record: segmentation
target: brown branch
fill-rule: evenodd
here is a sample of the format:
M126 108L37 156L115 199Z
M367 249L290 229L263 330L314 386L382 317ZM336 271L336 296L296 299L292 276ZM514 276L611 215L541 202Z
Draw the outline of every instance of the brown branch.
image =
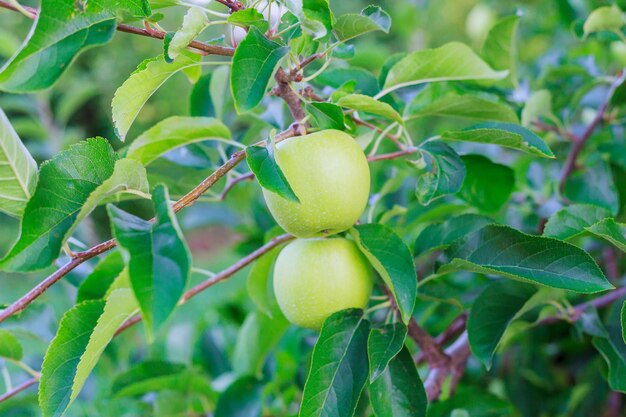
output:
M442 349L440 344L427 332L418 324L414 317L411 318L408 324L408 334L418 346L423 354L426 360L432 368L447 368L449 361L449 359Z
M418 148L412 147L411 148L407 148L403 150L390 153L384 154L375 155L368 157L368 161L373 162L377 161L394 159L409 155L418 152Z
M227 56L231 56L235 53L233 48L216 45L212 45L197 41L192 41L188 46L191 48L201 51L205 54L209 54ZM116 29L121 32L133 34L158 39L163 39L166 33L162 31L153 29L149 30L136 27L124 24L118 24ZM16 7L9 3L3 0L0 0L0 8L3 8L14 11L18 11ZM34 19L38 16L38 10L27 6L22 6L30 14L29 18ZM232 3L241 3L237 2L229 2Z
M587 126L582 134L578 137L574 137L572 146L566 159L559 183L559 191L563 194L567 180L576 168L577 160L585 145L592 135L595 130L603 121L610 101L615 91L624 81L626 74L622 70L616 77L612 83L606 96L599 108L594 118Z
M272 90L270 94L274 95L283 99L288 107L296 123L301 123L306 117L300 98L293 90L290 84L294 79L280 67L274 75L277 85Z
M226 6L230 9L231 13L233 13L240 10L243 10L245 7L243 3L239 1L225 0L215 0L218 2Z
M8 391L0 396L0 403L9 399L21 392L32 386L38 382L38 378L34 377L30 379Z

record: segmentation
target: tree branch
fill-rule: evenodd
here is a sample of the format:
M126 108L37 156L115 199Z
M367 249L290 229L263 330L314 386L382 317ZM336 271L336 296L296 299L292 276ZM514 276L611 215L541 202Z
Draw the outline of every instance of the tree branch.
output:
M624 81L626 74L622 70L616 77L612 83L604 100L598 110L594 118L587 126L584 131L579 137L573 136L572 140L573 143L564 165L559 184L559 189L562 195L563 194L566 182L575 169L577 161L579 155L597 127L601 124L604 119L610 101L615 91Z
M233 48L216 45L212 45L197 41L194 40L187 45L192 48L207 54L227 56L231 56L235 53ZM148 30L124 24L118 24L116 29L121 32L133 34L158 39L163 39L165 36L165 32L158 30ZM29 14L30 19L35 19L38 14L38 10L27 6L22 6ZM0 8L3 8L14 11L18 11L15 6L3 0L0 0ZM228 2L231 3L242 3L236 2Z
M306 117L300 97L292 90L290 83L293 81L292 77L281 68L279 68L274 75L277 85L272 89L271 94L283 99L288 107L296 123L301 123Z
M226 0L215 0L218 2L226 6L230 9L231 13L233 13L240 10L243 10L245 7L242 2L238 1Z

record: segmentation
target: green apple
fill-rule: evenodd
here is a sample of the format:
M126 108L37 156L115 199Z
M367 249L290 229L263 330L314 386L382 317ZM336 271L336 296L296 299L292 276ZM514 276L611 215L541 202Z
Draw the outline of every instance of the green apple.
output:
M298 239L289 244L281 251L276 260L273 280L274 290L279 307L287 319L294 324L313 329L319 329L327 317L338 311L349 308L366 308L373 285L370 265L353 241L343 238L314 238L312 239Z
M346 133L336 130L326 130L307 135L290 138L276 144L275 158L291 187L299 199L299 203L288 200L270 191L263 189L265 199L270 211L280 226L289 233L302 238L315 237L339 233L351 227L359 218L366 206L369 194L370 182L370 174L366 156L355 140Z

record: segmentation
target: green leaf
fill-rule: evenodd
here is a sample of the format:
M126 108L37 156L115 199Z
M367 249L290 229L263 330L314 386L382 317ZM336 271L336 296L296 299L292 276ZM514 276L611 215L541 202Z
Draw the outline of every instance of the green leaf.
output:
M381 224L366 224L353 227L350 231L358 246L382 278L392 293L400 311L403 322L408 323L414 308L417 291L417 278L412 255L408 247L398 235L390 228Z
M49 346L43 363L39 394L39 401L44 417L53 416L61 416L74 401L107 345L109 344L118 328L138 311L138 307L132 292L128 289L120 289L113 292L106 302L102 300L90 300L82 302L66 312L61 320L57 334Z
M241 113L250 110L258 105L263 98L270 80L281 58L289 51L289 47L268 39L255 27L251 27L247 35L237 48L233 57L230 79L231 90L237 112Z
M369 330L369 322L363 318L363 311L355 309L347 309L331 315L325 322L313 351L311 363L303 394L299 417L320 417L324 416L353 417L360 396L368 377L369 370L367 352L367 342Z
M97 263L93 270L81 284L78 289L76 300L77 304L86 300L96 300L104 298L113 282L123 272L125 265L120 251L114 251Z
M457 240L462 238L469 234L478 230L489 224L494 224L493 220L487 217L475 214L464 214L450 219L440 223L431 224L424 229L417 238L414 247L414 252L417 256L425 252L438 249L444 249Z
M140 307L149 338L151 338L172 313L181 297L189 276L191 265L190 254L169 202L169 195L166 188L161 185L153 190L153 199L156 215L156 222L148 222L132 215L112 205L107 206L112 223L114 235L126 256L131 285Z
M265 19L262 13L254 8L247 8L245 9L239 10L231 14L227 19L229 23L245 28L253 26L259 29L262 33L266 32L269 28L269 23Z
M620 8L616 5L600 7L592 11L584 23L583 28L585 38L591 33L603 31L619 31L626 21Z
M391 323L378 328L372 328L368 338L368 355L370 366L370 383L374 382L377 378L381 376L389 363L403 348L407 333L407 327L401 323Z
M112 101L112 115L117 135L124 142L127 133L142 107L157 89L174 74L180 71L200 64L200 56L182 50L180 54L172 63L167 63L162 55L150 59L144 60L123 84L116 91Z
M289 326L289 322L280 314L276 314L273 319L264 314L257 312L252 312L248 316L241 327L239 331L235 348L233 363L235 373L240 376L247 375L255 375L262 378L262 369L269 354L279 341Z
M496 71L490 67L467 46L457 42L452 42L437 48L413 52L398 62L390 69L385 82L383 91L377 96L383 96L399 88L428 82L464 80L499 79L506 77L508 71Z
M388 367L379 378L370 385L369 390L371 403L375 417L426 417L427 399L425 390L410 353L407 348L403 348L391 361Z
M174 149L193 143L209 140L214 140L229 141L231 137L229 129L220 121L214 118L200 117L186 117L174 116L163 120L146 131L134 140L128 149L126 155L127 158L136 160L145 165L149 164L160 156Z
M172 60L176 59L180 54L208 25L209 21L204 11L198 7L190 7L184 17L181 28L176 32L166 48L167 55Z
M626 225L622 223L618 223L612 218L607 218L585 228L588 231L600 237L605 239L622 251L626 253Z
M626 392L626 345L624 341L621 323L622 309L619 305L615 305L612 309L609 319L606 325L606 337L594 337L591 342L601 354L605 360L608 366L608 382L611 389L615 391ZM622 296L620 301L624 300Z
M540 157L554 158L554 155L548 146L544 143L542 139L529 130L516 124L496 122L489 122L476 125L460 131L447 131L442 134L442 138L446 140L474 142L479 143L495 144L506 147L519 150Z
M246 376L234 381L222 394L219 399L215 410L214 417L260 417L262 410L262 402L263 384L255 378L250 376Z
M621 319L622 337L625 344L626 342L626 300L625 300L622 306L621 311Z
M5 358L14 360L18 361L22 359L23 355L23 350L21 345L18 339L11 333L9 331L0 329L0 358Z
M37 164L21 141L4 112L0 108L0 185L0 210L12 216L20 218L29 199L35 190L37 179Z
M476 299L472 305L468 319L467 327L470 346L473 353L483 364L486 368L490 369L494 354L510 324L524 313L537 305L533 298L538 291L535 286L519 282L507 280L497 280L490 284Z
M251 170L255 175L259 183L262 187L279 195L284 198L296 202L300 201L294 192L276 161L272 153L264 146L250 146L246 148L246 160Z
M473 417L498 417L514 415L514 410L511 404L507 401L478 386L466 384L460 384L454 394L444 401L438 401L430 404L428 410L428 417L464 417L463 414ZM455 409L465 411L454 416Z
M530 127L534 121L540 120L542 118L547 118L551 119L554 118L552 107L552 96L549 90L540 90L532 93L525 103L521 115L522 125L526 127Z
M368 96L359 94L351 94L342 97L337 101L337 105L358 111L376 114L391 120L393 120L400 124L405 124L399 113L388 104L380 101Z
M213 79L213 73L209 72L201 76L192 88L189 102L190 114L191 116L210 117L216 117L216 109L211 96L210 86Z
M281 249L282 245L273 249L256 260L251 269L247 279L246 285L249 296L259 310L269 317L273 317L275 308L277 306L274 294L273 286L271 284L271 270L275 260ZM273 238L282 233L282 229L277 228L271 230L266 234L265 243L269 242Z
M115 152L104 138L94 138L81 142L58 154L51 160L41 165L38 183L34 194L27 204L25 209L21 227L21 235L10 251L0 263L0 269L12 271L29 271L47 267L58 257L62 244L69 236L79 220L95 207L95 201L91 197L114 173L116 158ZM91 207L86 206L89 199Z
M619 210L619 196L611 170L610 165L602 159L598 159L590 165L573 173L566 182L564 193L567 198L573 202L591 204L606 208L616 215Z
M543 235L547 237L551 237L562 240L566 240L585 232L586 228L606 218L611 216L610 211L605 208L587 204L573 204L563 208L552 215L545 224Z
M0 70L0 90L15 92L26 92L44 89L53 85L69 65L80 52L92 47L104 44L112 39L116 27L116 16L121 13L135 17L148 17L151 13L148 1L129 2L118 0L113 1L97 0L90 0L88 6L84 3L59 0L43 0L34 27L20 49Z
M355 92L360 92L369 96L375 95L379 90L377 78L372 75L369 71L356 67L348 68L331 68L326 70L313 80L315 83L322 87L328 86L338 89L350 85L350 93Z
M362 10L360 14L345 14L338 17L333 27L334 32L339 41L345 41L373 31L381 31L388 34L391 26L391 17L381 8L375 5L371 5Z
M457 241L445 251L452 261L438 270L438 275L460 270L466 270L479 273L499 275L510 278L583 293L593 293L614 288L608 281L591 256L580 248L565 242L550 238L525 234L509 227L497 225L489 225Z
M151 392L156 392L164 390L186 393L193 392L198 393L206 397L213 398L213 391L209 381L196 370L188 368L184 365L155 360L151 360L139 364L127 371L117 376L113 381L111 391L115 397L130 397L141 396Z
M508 70L511 79L516 80L516 72L515 61L517 53L516 48L516 37L519 24L519 16L514 15L501 19L492 26L488 33L482 48L482 55L486 62L490 64L495 70Z
M448 95L436 100L421 108L416 108L412 105L409 109L410 119L427 116L456 117L481 120L490 121L498 121L508 123L519 123L517 115L508 105L485 99L481 97L467 94L469 95Z
M302 10L303 14L306 18L306 20L320 22L325 28L325 33L320 33L318 37L322 37L333 29L333 22L334 18L330 8L329 1L327 0L302 0Z
M321 129L328 129L345 130L345 119L343 111L338 105L325 102L314 102L307 104L305 108L314 121L316 126Z
M420 204L427 205L433 201L448 194L453 194L457 192L461 189L466 173L466 169L459 155L448 145L439 141L425 142L420 147L421 159L413 163L414 167L418 169L420 173L417 179L416 190L416 195Z
M473 206L483 211L490 212L495 212L501 209L504 204L508 201L514 189L515 183L514 171L507 166L494 163L488 158L481 155L464 155L461 158L466 168L466 176L458 196Z

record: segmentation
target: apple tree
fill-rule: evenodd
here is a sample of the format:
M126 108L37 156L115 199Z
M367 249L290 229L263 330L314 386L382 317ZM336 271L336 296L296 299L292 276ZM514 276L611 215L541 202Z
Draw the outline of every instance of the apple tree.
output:
M319 0L42 0L38 3L0 0L0 331L0 416L64 416L364 417L621 416L626 413L626 103L626 22L620 1L572 0L502 2L473 0L350 2Z

